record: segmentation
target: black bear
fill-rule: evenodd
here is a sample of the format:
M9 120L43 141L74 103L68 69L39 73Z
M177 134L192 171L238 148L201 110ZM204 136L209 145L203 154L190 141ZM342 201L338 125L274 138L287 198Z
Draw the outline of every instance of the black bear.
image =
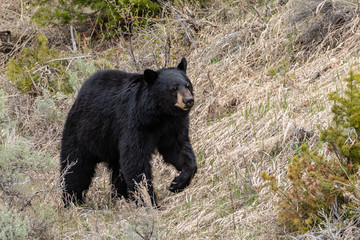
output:
M89 187L95 172L96 165L101 162L105 162L112 173L111 179L114 196L132 198L138 184L145 178L152 204L157 205L152 183L151 158L156 149L162 155L165 162L173 165L180 173L172 182L169 190L173 192L179 192L189 185L197 170L196 159L188 136L189 128L189 111L194 106L193 89L192 85L186 74L187 62L183 57L177 67L166 68L155 71L147 69L143 74L131 73L115 70L104 70L96 72L86 81L80 90L74 104L68 114L63 133L61 147L60 161L63 185L63 200L66 207L70 202L77 203L82 203L86 191Z

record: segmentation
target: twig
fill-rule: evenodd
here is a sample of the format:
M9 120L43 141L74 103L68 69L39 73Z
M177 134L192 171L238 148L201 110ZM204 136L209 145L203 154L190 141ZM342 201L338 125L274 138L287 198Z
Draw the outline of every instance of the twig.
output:
M156 51L152 51L153 59L154 57L155 65L158 67L156 68L160 68L158 64L157 58L155 52Z
M0 79L4 81L7 81L4 77L0 75Z
M168 67L167 66L170 60L170 56L171 44L170 37L168 36L167 35L165 41L164 46L165 58L165 62L164 67Z
M151 238L148 238L140 233L135 227L135 230L134 230L136 234L138 234L142 239L147 240Z
M32 74L34 74L38 72L43 70L43 69L47 72L49 72L49 66L47 65L44 66L39 68L32 72Z
M134 63L135 67L138 72L140 71L140 68L136 60L133 50L132 39L131 34L129 37L129 44L126 44L132 59Z
M71 60L85 58L90 57L88 56L79 56L75 57L69 57L65 58L55 59L45 62L48 63L56 61Z
M192 38L191 34L188 29L189 29L189 25L191 27L197 32L201 29L200 28L199 24L194 21L189 15L183 13L170 4L166 4L163 9L168 8L172 14L176 17L176 22L180 23L180 24L184 31L188 39L197 51L197 45L193 38Z
M21 96L21 94L12 94L14 95L0 96L0 99L4 98L8 98Z
M77 51L77 47L76 42L74 36L73 27L74 26L70 25L71 41L72 39L73 51L76 52Z
M34 32L27 33L29 32L27 31L31 28L27 28L18 39L16 43L13 44L14 46L11 51L7 54L6 54L4 59L3 62L7 62L11 57L15 55L15 53L20 51L22 49L31 41L35 38L36 33ZM26 40L23 39L26 38Z
M333 144L331 144L332 148L333 148L336 155L340 162L341 163L343 163L343 160L341 156L338 152L336 146Z

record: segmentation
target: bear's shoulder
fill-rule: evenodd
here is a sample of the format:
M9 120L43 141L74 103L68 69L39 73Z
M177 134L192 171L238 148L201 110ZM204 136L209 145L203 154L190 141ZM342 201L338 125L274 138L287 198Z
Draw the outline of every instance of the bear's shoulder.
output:
M112 83L119 84L127 82L137 81L143 78L143 74L133 73L127 72L119 70L99 70L90 77L86 82L93 83Z
M126 71L114 70L99 70L89 77L84 83L78 95L92 95L95 93L97 96L101 93L105 93L109 91L118 91L122 89L132 88L135 82L141 82L143 78L143 74L124 72Z

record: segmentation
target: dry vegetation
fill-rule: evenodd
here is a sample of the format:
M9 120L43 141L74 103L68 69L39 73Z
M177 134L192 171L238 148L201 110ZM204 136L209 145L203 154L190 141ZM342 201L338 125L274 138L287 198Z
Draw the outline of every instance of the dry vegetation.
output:
M10 30L13 47L10 52L0 54L0 85L4 93L2 99L7 98L7 118L13 122L13 127L1 129L0 142L8 147L24 140L35 151L49 154L55 167L31 177L36 179L37 185L32 185L26 198L19 194L10 198L0 198L0 205L15 209L30 222L30 236L47 239L290 239L312 239L321 236L325 239L357 239L355 233L360 231L359 226L352 220L339 223L333 215L329 217L323 228L298 236L277 224L276 200L268 188L264 188L260 173L264 170L277 176L280 181L284 180L287 162L297 151L302 141L308 141L310 146L318 145L318 125L325 127L331 122L329 92L343 89L342 79L351 68L360 73L359 56L360 45L359 12L357 1L353 0L225 1L211 0L204 9L189 5L168 5L167 9L173 17L154 20L153 26L140 29L130 39L122 38L104 41L92 41L79 33L77 39L78 51L72 51L71 39L67 29L61 31L48 28L38 28L30 21L31 13L25 10L27 6L20 0L0 1L0 30ZM53 96L21 94L6 77L5 70L9 57L21 54L21 48L33 44L36 33L45 33L51 46L65 57L80 57L87 67L94 61L97 69L109 67L129 71L141 71L147 68L154 68L175 65L183 55L188 59L188 74L195 88L196 105L191 114L191 138L198 163L198 172L192 183L184 192L173 194L166 189L176 173L174 169L163 164L159 156L154 156L154 184L161 208L157 210L136 207L123 201L111 202L108 172L100 165L95 180L89 191L86 206L63 209L60 194L58 163L61 133L66 114L76 95L57 94ZM78 59L73 58L66 63L71 68ZM87 74L78 74L80 83L85 80ZM5 190L0 188L0 196L6 196Z

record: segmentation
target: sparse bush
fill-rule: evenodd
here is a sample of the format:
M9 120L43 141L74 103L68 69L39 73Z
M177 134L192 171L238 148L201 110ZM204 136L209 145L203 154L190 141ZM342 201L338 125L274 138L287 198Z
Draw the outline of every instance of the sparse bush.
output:
M22 216L14 210L8 209L10 208L6 205L5 205L0 208L0 239L28 239L28 234L30 229L29 222L28 218L23 216Z
M22 204L31 192L27 193L28 188L33 186L37 183L36 178L38 172L45 172L54 167L54 164L49 156L35 151L31 151L30 147L24 140L10 145L0 145L0 188L4 193L2 196L7 202L12 203L12 202Z
M54 222L54 212L51 204L43 201L43 195L40 199L37 196L46 191L52 191L45 188L41 179L44 174L55 167L55 163L49 155L34 150L29 142L25 139L18 136L14 136L14 131L12 130L16 125L9 117L7 113L7 97L1 90L0 95L0 127L1 131L0 152L0 203L2 203L0 209L0 239L52 239L50 231ZM46 104L37 103L42 111L43 110L48 114L52 112L44 108ZM12 136L9 140L10 132Z
M54 213L52 207L46 203L42 203L36 196L45 189L40 180L41 176L56 166L49 155L34 151L26 140L17 136L15 142L7 143L5 135L4 142L0 143L0 202L5 203L0 209L0 239L49 239L51 226L54 222ZM8 129L12 127L11 122L8 121L3 124Z
M60 91L66 93L71 93L74 89L69 85L68 76L66 72L66 66L63 61L53 61L59 57L59 53L55 50L49 49L47 38L42 34L38 34L36 41L35 46L31 48L24 48L22 53L10 59L6 68L6 73L9 80L15 83L18 89L24 93L29 92L39 94L45 89L51 92L55 92Z
M4 94L3 90L0 89L0 122L2 125L4 121L5 121L7 109L6 104L7 98Z
M57 111L55 102L46 94L45 93L43 97L38 96L35 100L35 102L36 106L34 115L45 120L47 123L54 122L58 119L59 119L59 112Z
M154 214L153 209L141 208L135 212L132 213L135 215L130 216L127 220L127 226L126 226L123 238L126 239L159 239L160 235L157 228L156 224L156 220L154 218Z
M98 68L93 61L86 61L81 59L77 59L75 63L73 69L69 69L68 71L69 77L69 82L71 86L75 89L79 90L84 80L88 78L92 74L98 70ZM108 69L109 68L113 68L112 66L108 66L110 64L107 64Z
M329 150L332 154L328 157L319 153L319 150L312 151L304 144L300 149L300 156L295 156L289 160L287 179L290 185L284 188L282 184L278 183L275 177L264 173L262 174L263 178L267 180L272 190L279 196L279 218L281 222L286 223L297 230L305 232L321 223L324 219L324 215L329 215L332 207L336 204L340 213L349 218L352 217L352 212L358 205L358 200L360 197L359 177L357 173L359 169L360 149L360 141L358 135L360 132L360 75L350 71L350 77L343 79L347 84L347 89L343 98L339 93L331 93L329 99L335 102L332 108L334 122L332 126L321 130L321 140L327 144Z
M0 145L6 137L6 135L8 131L11 126L11 123L7 115L8 108L7 107L7 95L6 97L4 93L0 88Z
M53 233L52 230L53 225L56 221L56 212L55 212L53 207L51 203L46 202L42 203L36 202L37 203L33 204L32 211L27 211L31 213L31 216L29 216L29 224L30 228L29 235L31 238L42 239L54 239Z

